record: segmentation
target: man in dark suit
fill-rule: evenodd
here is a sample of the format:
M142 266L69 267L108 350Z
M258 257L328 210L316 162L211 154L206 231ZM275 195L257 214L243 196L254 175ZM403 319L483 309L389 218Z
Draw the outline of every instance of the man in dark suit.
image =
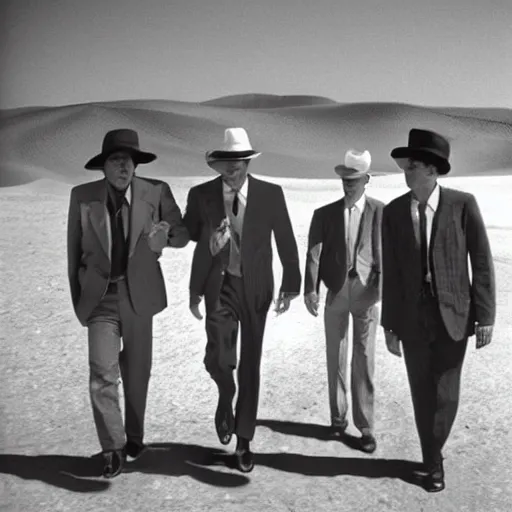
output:
M344 194L342 199L315 210L310 227L305 276L305 303L308 310L314 317L318 315L320 281L327 287L324 315L331 427L336 435L344 435L348 423L346 416L348 408L347 391L351 383L354 422L361 434L360 449L370 454L377 448L374 433L374 361L376 332L379 319L378 302L380 298L381 244L380 238L383 203L365 194L365 189L370 177L371 154L367 151L360 153L352 149L346 152L344 165L335 166L335 171L342 179ZM353 321L353 350L351 370L351 377L347 380L348 330L350 314Z
M184 220L192 240L196 242L190 280L190 307L193 314L200 319L199 304L203 295L205 300L207 345L204 366L218 386L219 397L215 418L216 431L222 444L228 444L234 432L238 436L235 457L239 471L248 472L253 469L253 455L249 447L255 431L260 383L260 365L265 322L273 296L273 282L271 236L273 232L283 268L282 282L276 308L277 313L283 313L289 308L290 300L299 294L301 282L297 247L283 192L280 186L261 181L247 174L250 160L260 154L252 149L247 133L243 128L230 128L225 131L224 146L219 150L207 152L206 159L208 164L222 176L190 189ZM236 389L233 372L237 365L237 353L236 346L239 322L241 327L241 344L238 371L238 395L235 417L231 408Z
M109 131L104 138L102 151L86 164L87 169L104 171L104 179L77 186L72 189L69 207L67 242L69 282L74 309L80 323L88 328L90 379L90 394L96 427L104 458L103 475L108 478L116 476L122 471L126 455L137 458L143 450L144 418L152 358L152 318L167 306L166 292L160 265L158 260L165 246L182 247L188 243L188 233L182 222L182 217L169 186L161 181L140 178L134 175L137 165L152 162L157 156L140 150L137 132L127 129ZM125 424L121 416L118 391L119 369L122 377L125 400Z
M388 351L400 357L403 350L411 392L417 429L422 449L423 467L416 473L428 492L438 492L445 488L442 451L455 419L459 401L461 373L468 337L476 333L476 347L480 348L490 343L495 319L495 285L493 261L485 227L475 198L470 194L439 186L437 182L438 176L447 174L450 170L448 141L439 134L426 130L412 129L409 134L408 146L394 149L390 154L404 171L407 185L411 191L388 204L384 209L382 226L383 268L382 325L384 329ZM468 255L472 268L468 269Z

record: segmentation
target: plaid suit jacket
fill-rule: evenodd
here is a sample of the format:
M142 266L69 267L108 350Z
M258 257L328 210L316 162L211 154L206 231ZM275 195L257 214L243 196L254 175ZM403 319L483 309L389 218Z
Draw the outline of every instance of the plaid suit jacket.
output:
M496 311L494 266L487 234L480 211L474 195L441 186L439 205L433 221L429 255L433 278L434 291L439 304L440 313L447 331L453 340L462 340L474 334L475 321L482 325L494 325ZM394 331L402 341L414 339L417 335L418 301L422 284L420 253L415 238L410 210L411 196L410 192L395 199L384 208L382 226L382 251L383 279L381 323L384 329ZM471 266L471 280L468 256Z

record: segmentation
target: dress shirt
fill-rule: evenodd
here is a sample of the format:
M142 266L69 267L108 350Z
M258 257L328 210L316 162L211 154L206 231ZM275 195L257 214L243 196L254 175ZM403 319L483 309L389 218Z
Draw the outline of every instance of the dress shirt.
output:
M430 245L432 230L434 216L439 204L440 192L440 188L437 184L429 197L427 201L427 206L425 211L427 224L426 226L427 236L427 248L430 249ZM416 198L412 197L411 204L411 213L416 239L419 245L420 241L419 213L418 206L419 202Z

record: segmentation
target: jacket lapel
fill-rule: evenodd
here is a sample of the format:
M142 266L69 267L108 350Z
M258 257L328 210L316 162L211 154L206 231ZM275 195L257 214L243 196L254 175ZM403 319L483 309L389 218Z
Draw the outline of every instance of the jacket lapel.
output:
M363 233L371 233L372 224L373 216L372 217L373 206L367 198L365 202L365 208L364 208L361 216L355 248L355 254L358 254L362 247Z
M437 238L437 234L444 232L447 226L449 220L452 216L450 215L451 209L451 203L448 199L447 195L442 187L440 187L439 204L434 216L431 235L430 242L430 253L433 248Z
M107 199L107 194L106 181L102 180L98 182L98 188L96 196L89 204L89 217L94 230L100 242L102 248L110 260L112 239L111 238L111 232L110 219L106 205Z
M146 201L148 191L146 183L135 176L132 181L132 203L130 207L130 226L129 249L129 258L133 255L137 242L143 230L145 224L148 219L148 205Z
M336 205L333 218L328 220L331 222L331 228L329 231L332 242L332 246L336 248L338 254L338 258L346 260L345 218L344 216L345 202L344 196Z
M257 181L255 181L251 175L247 175L248 183L248 187L245 210L243 222L242 233L249 233L247 226L252 221L253 217L257 218L256 213L256 209L258 205L262 204L258 197L259 189Z
M210 182L209 188L205 198L206 202L205 206L211 229L216 229L220 223L226 216L224 205L222 182L221 176Z
M411 211L411 206L412 196L411 192L409 192L404 195L400 205L400 216L403 228L403 234L404 252L410 256L407 259L414 265L419 266L420 253L417 238L415 233Z

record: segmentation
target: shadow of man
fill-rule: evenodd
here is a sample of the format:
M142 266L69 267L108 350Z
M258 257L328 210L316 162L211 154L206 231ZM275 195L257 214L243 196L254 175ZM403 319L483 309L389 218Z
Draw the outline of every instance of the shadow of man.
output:
M360 440L358 437L345 433L341 435L338 433L333 433L333 430L328 426L310 423L304 423L279 420L262 419L257 421L257 425L265 427L282 434L315 439L322 441L331 441L335 440L340 442L352 449L356 450L360 450Z
M102 459L101 454L89 457L58 455L38 455L34 456L10 454L0 454L0 473L13 475L28 480L36 480L74 492L84 493L105 491L111 486L110 482L105 480L101 477L102 469ZM225 455L214 448L176 443L148 444L148 448L138 460L125 463L124 473L132 473L136 472L158 474L169 476L189 476L205 484L222 487L239 487L249 483L249 479L242 475L213 471L209 466L215 465L216 459Z
M255 455L255 464L266 466L281 471L315 477L336 476L345 475L370 478L388 478L399 479L410 484L421 485L413 475L413 470L420 467L416 462L397 459L353 458L346 458L326 456L313 456L290 453L267 453Z
M149 445L147 450L136 460L125 465L124 473L131 473L136 472L174 476L189 476L200 482L214 486L231 488L238 487L248 484L250 480L244 475L219 472L211 469L210 466L222 465L221 461L230 457L226 451L215 448L191 444L171 443L154 443Z
M421 486L421 482L413 472L422 468L418 462L396 459L358 458L347 458L312 456L289 453L255 454L255 463L286 472L297 473L309 476L328 476L349 475L370 478L392 478L399 479L407 483ZM327 426L309 423L263 419L258 421L258 426L263 426L282 434L316 439L322 441L336 440L341 442L350 448L359 449L359 439L346 433L340 436L334 436L331 429Z
M60 455L38 455L34 456L14 454L0 454L0 473L13 475L26 480L38 480L47 484L74 492L81 493L101 492L109 489L111 483L103 479L97 480L93 478L101 476L101 459L99 455L92 457L87 457Z

